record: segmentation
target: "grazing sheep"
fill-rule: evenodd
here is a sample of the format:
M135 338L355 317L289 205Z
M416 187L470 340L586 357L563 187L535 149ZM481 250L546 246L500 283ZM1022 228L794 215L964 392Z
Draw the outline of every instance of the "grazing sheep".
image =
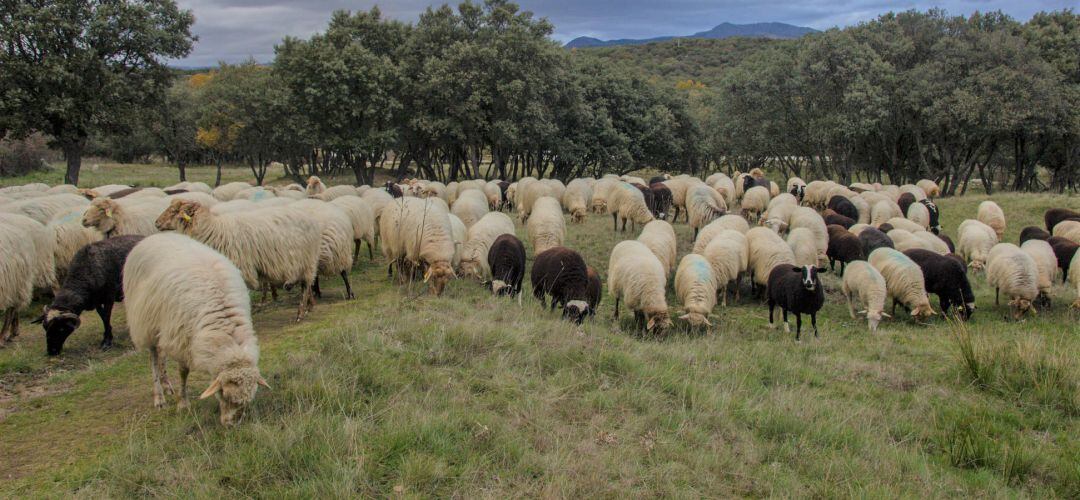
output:
M343 196L357 196L358 193L355 187L347 185L336 185L325 189L324 191L318 194L309 197L328 202L332 201Z
M901 252L891 248L878 248L869 254L869 263L882 274L886 282L888 295L893 301L892 312L894 316L897 303L902 303L910 312L911 316L917 319L925 319L935 314L929 302L926 290L924 277L921 268L911 259Z
M654 254L659 259L665 270L665 280L675 268L675 261L677 257L677 245L676 236L673 228L670 223L662 220L654 220L645 225L637 240L647 246Z
M832 225L837 225L847 229L857 224L856 220L850 218L834 212L834 211L828 209L823 212L823 218L827 226Z
M1020 245L1030 240L1047 240L1051 237L1050 233L1043 229L1035 226L1027 226L1021 230L1019 239Z
M563 308L563 317L580 324L589 313L587 292L588 286L587 267L581 255L567 247L555 246L536 256L531 272L531 281L534 296L546 307L546 295L551 295L551 311L558 305Z
M724 198L714 189L704 184L696 184L688 189L685 201L685 207L687 212L689 225L694 229L696 239L696 233L708 223L725 213L727 208Z
M707 319L716 303L718 282L710 263L701 255L691 253L684 256L680 262L675 277L676 294L686 313L678 318L685 320L693 327L713 326Z
M927 230L930 228L930 213L928 208L922 203L912 203L909 207L906 213L906 218L920 226L922 229Z
M29 240L32 244L34 249L30 256L33 268L32 284L35 289L46 292L53 292L58 286L55 267L55 254L56 242L53 234L42 224L23 215L6 213L0 213L0 223L9 229L16 228L21 236ZM3 258L7 258L7 249L4 249Z
M467 229L473 225L489 212L489 208L488 201L483 191L474 189L469 189L459 194L456 200L451 208L450 213L457 216L465 225Z
M1064 208L1051 208L1046 211L1044 215L1044 220L1047 231L1053 231L1054 227L1059 223L1066 220L1073 220L1080 221L1080 212Z
M502 185L503 181L497 180L491 180L484 185L483 192L488 202L489 210L501 210L503 205L503 190ZM444 199L446 200L445 187L442 187L441 192L437 193Z
M244 190L252 187L248 182L232 182L217 187L212 190L210 194L220 201L229 201L234 199L237 194Z
M125 201L117 201L106 198L96 198L84 212L82 223L86 227L94 227L107 238L117 236L133 234L147 236L159 232L155 225L155 220L169 205L170 201L165 198L159 198Z
M0 218L0 246L4 251L4 256L0 260L0 310L4 317L2 327L0 327L0 347L19 334L19 311L29 305L32 299L35 270L35 246L33 240L26 237L24 230L18 226L5 223Z
M857 233L861 244L864 255L869 256L870 253L879 248L895 248L894 242L889 238L887 234L876 228L868 226Z
M655 206L655 202L651 188L641 184L630 184L641 192L646 205L655 218L657 214L654 208Z
M740 208L742 216L752 221L759 220L762 214L767 208L770 198L770 194L767 187L755 186L745 191L740 203Z
M916 182L916 186L923 190L927 197L932 198L940 196L940 189L936 182L928 179L922 179Z
M1000 305L1000 296L1003 291L1006 296L1011 298L1009 305L1014 319L1020 319L1027 311L1036 312L1033 303L1038 296L1038 267L1033 258L1015 245L1010 243L999 243L992 248L987 266L987 283L995 288L995 305Z
M898 205L890 200L881 200L872 205L871 214L871 220L870 225L878 227L885 223L890 219L903 217L904 213Z
M592 189L584 179L573 179L567 186L562 199L562 204L571 215L571 222L579 224L585 222L586 214L591 203Z
M594 316L596 313L601 300L602 290L602 283L599 275L595 269L591 267L587 267L587 276L588 282L586 290L587 300L589 308L589 315Z
M551 197L558 201L555 196L555 189L550 185L544 182L537 180L521 179L518 183L518 200L516 207L519 213L522 223L526 223L531 214L534 205L537 200L543 197ZM459 197L463 194L459 191Z
M919 187L915 185L909 184L905 184L899 187L899 193L909 193L915 196L915 201L920 201L926 199L927 195L924 190Z
M82 196L71 194L59 194L19 200L6 203L0 202L0 212L17 214L26 216L44 225L58 215L69 211L74 208L85 208L90 202Z
M639 327L643 325L648 333L661 334L671 326L665 295L666 280L662 264L645 245L637 241L627 240L617 244L611 252L607 276L609 292L615 301L614 319L618 320L620 302L624 302L629 309L633 311Z
M1062 270L1063 274L1062 283L1065 283L1071 270L1070 264L1080 248L1080 244L1064 238L1052 236L1047 240L1054 252L1058 263L1058 267Z
M955 306L959 317L964 320L969 319L975 310L975 297L966 273L966 268L962 260L923 249L912 249L902 252L920 267L923 274L926 291L939 297L941 314L946 315L951 308Z
M341 276L345 287L345 299L355 298L348 275L353 266L354 244L354 232L351 219L346 212L333 204L314 199L298 200L290 205L291 209L300 210L315 217L320 225L321 236L319 256L318 271L313 288L313 292L316 298L321 298L319 277Z
M875 332L882 317L892 317L884 311L884 304L887 293L887 288L885 280L878 270L865 261L860 261L851 262L847 267L843 276L842 285L842 290L849 308L849 313L852 319L856 319L856 309L853 299L857 296L860 309L858 313L866 317L869 330Z
M736 204L738 200L736 196L736 191L734 181L725 175L721 174L721 177L717 178L712 182L706 182L709 186L714 188L725 200L725 205L730 207Z
M925 230L926 228L920 224L903 217L893 217L885 222L894 229L901 229L913 233L921 230Z
M1080 243L1080 221L1069 220L1065 220L1054 226L1052 233L1053 236L1057 236L1065 238L1075 242Z
M154 405L161 408L165 403L164 391L172 391L166 375L166 360L171 357L178 362L181 380L178 402L180 409L188 406L186 389L189 370L194 369L207 372L213 380L200 399L216 396L219 402L221 425L231 426L241 418L244 408L252 402L259 385L268 387L257 366L259 351L250 315L250 302L241 273L228 259L206 246L182 235L166 233L147 237L130 252L122 272L127 318L132 341L137 349L149 351L154 383Z
M672 201L674 212L673 223L678 221L678 217L681 210L685 212L686 206L686 198L689 188L701 182L698 178L676 178L663 181L663 184L672 192ZM687 221L689 221L689 217L687 213Z
M42 323L46 336L47 355L52 356L59 355L66 340L80 325L80 314L87 310L96 310L103 324L104 330L103 339L100 344L101 349L109 349L113 342L111 315L114 303L123 300L121 273L128 254L144 237L140 235L126 235L95 242L82 248L74 255L67 276L50 305L45 306L43 314L36 322Z
M532 214L527 223L527 230L530 242L534 252L534 256L554 247L561 246L565 238L565 224L560 204L555 198L546 196L538 199L534 203Z
M922 230L920 231L912 232L912 236L921 243L921 248L933 251L942 255L951 253L953 249L948 244L943 238L928 231Z
M977 219L992 228L996 234L998 241L1002 241L1006 227L1006 221L1004 213L1000 207L994 201L986 200L979 204L977 214Z
M929 216L927 225L930 231L934 234L939 235L941 231L940 220L940 212L938 206L931 200L928 199L918 202L925 207Z
M769 276L773 268L779 265L789 265L794 266L795 256L786 242L770 229L762 227L757 227L749 230L746 234L748 254L748 268L751 273L752 286L767 286Z
M655 217L661 220L665 220L668 213L671 208L673 201L673 196L671 190L661 182L657 182L650 185L649 189L652 197L652 202L650 209Z
M619 230L618 223L621 218L622 224L622 231L626 231L626 221L631 221L631 230L635 230L637 224L643 225L655 219L654 218L646 203L640 190L629 184L623 183L611 190L608 211L613 216L613 230Z
M616 179L605 178L597 181L594 185L592 199L590 207L593 212L599 214L604 214L610 212L609 208L611 197L622 183Z
M375 242L375 218L374 211L368 203L358 196L354 195L347 195L332 199L330 203L345 212L348 216L353 228L353 239L354 243L353 258L355 264L362 242L366 242L369 249L369 258L374 261L373 250Z
M858 220L860 215L858 210L852 202L847 197L840 195L834 195L829 200L827 204L827 208L839 214L854 220Z
M392 264L397 266L401 279L413 277L413 271L426 268L424 275L424 282L430 282L434 295L441 295L447 283L456 276L452 267L452 260L456 250L453 241L453 230L448 213L438 204L433 201L438 198L415 198L403 197L396 200L385 208L383 217L380 221L380 234L384 236L382 250Z
M983 270L986 264L990 250L998 242L998 238L993 228L977 220L967 219L960 224L958 231L958 238L956 248L957 255L966 261L971 269L976 272Z
M735 284L734 290L735 298L739 298L739 284L743 273L748 269L749 259L747 240L744 234L734 230L724 229L717 234L705 247L701 253L712 266L717 283L722 293L722 303L726 308L727 289L731 282Z
M916 204L917 201L914 195L910 193L902 193L899 197L896 202L902 214L906 215L911 207L909 206Z
M704 249L710 242L714 238L724 230L733 230L738 232L744 234L750 229L746 220L740 216L732 214L728 214L720 217L702 228L696 237L692 252L694 253L703 254Z
M810 182L806 185L803 203L810 207L824 209L828 201L828 191L837 184L831 181L824 181L816 180Z
M1058 263L1052 247L1046 241L1038 240L1032 240L1024 243L1020 246L1021 250L1031 256L1037 266L1038 276L1037 286L1039 293L1037 300L1040 306L1049 307L1051 303L1050 296L1053 282L1057 271Z
M492 211L486 214L478 222L468 229L465 243L461 251L461 259L460 266L462 274L484 281L491 279L491 270L488 264L491 246L499 236L506 234L514 235L515 229L514 224L510 217L501 212Z
M817 268L811 265L799 266L780 265L773 268L769 275L767 287L768 291L769 323L771 329L774 325L773 320L774 307L779 306L782 311L785 332L789 332L788 313L794 313L797 318L796 341L801 341L801 314L809 314L814 331L814 336L818 338L818 330L816 324L816 315L823 305L825 300L823 287L818 273L825 272L825 268Z
M490 283L492 292L497 295L508 295L513 297L521 292L521 284L525 273L526 257L524 245L513 233L504 233L495 238L487 253L485 264L490 270L492 278Z
M817 262L817 250L814 239L814 235L809 229L800 227L789 231L786 242L791 249L794 256L794 265L798 267L811 266L816 266Z
M384 208L387 204L391 203L394 199L388 192L382 189L370 189L361 194L362 199L369 203L375 214L376 222L378 222ZM378 225L376 231L378 235Z
M302 296L297 315L297 321L303 318L314 304L312 289L319 266L321 238L321 225L314 217L287 207L275 207L263 210L217 214L207 207L192 201L174 200L158 219L156 224L160 229L171 228L213 248L227 257L239 268L246 284L253 289L260 289L260 284L264 284L273 290L278 287L297 285L302 286Z
M54 241L54 263L56 282L61 284L64 280L71 260L82 247L102 239L101 233L94 229L84 227L81 223L83 209L77 208L66 213L61 214L49 222L46 228Z
M87 198L94 199L100 197L107 197L119 191L129 189L133 186L122 184L110 184L108 185L99 186L86 191Z
M847 264L851 262L865 259L862 243L859 237L839 225L827 225L828 235L828 249L826 254L829 259L830 265L830 270L835 270L835 262L841 262L840 275L844 275Z
M815 245L817 251L819 264L823 264L826 259L826 255L828 247L828 232L824 219L816 212L812 209L805 207L799 207L793 213L790 219L788 230L792 231L798 228L804 228L808 229L813 233Z

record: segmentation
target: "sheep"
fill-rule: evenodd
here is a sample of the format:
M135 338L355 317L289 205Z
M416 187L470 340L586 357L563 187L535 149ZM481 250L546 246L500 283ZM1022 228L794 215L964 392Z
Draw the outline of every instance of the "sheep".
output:
M913 233L917 231L924 230L927 228L920 224L903 217L895 217L887 220L886 223L895 229L901 229Z
M378 222L384 208L395 199L386 191L382 189L370 189L361 194L361 198L370 204L375 214L376 222ZM376 227L376 235L380 235L378 224Z
M459 194L450 212L458 217L468 229L490 211L488 201L482 190L470 189Z
M43 225L46 224L58 214L65 213L74 208L84 208L90 203L87 199L77 195L69 194L59 194L39 197L35 198L18 200L0 205L0 212L23 215L32 219Z
M532 214L527 223L527 231L530 243L533 248L534 256L554 247L561 246L565 238L565 224L559 202L554 197L544 196L534 202Z
M804 228L808 229L813 233L815 245L817 251L819 264L825 262L828 245L828 234L826 225L824 219L816 212L812 209L805 207L798 207L792 214L788 228L789 232L799 228Z
M956 248L957 255L967 262L972 271L981 271L985 267L990 250L998 241L995 231L989 226L977 220L967 219L960 224L958 231L958 238Z
M3 312L4 319L0 332L0 347L19 334L19 311L28 306L32 300L35 271L35 246L32 238L27 238L23 228L17 225L7 224L0 218L0 246L4 251L3 258L0 258L0 312Z
M814 240L814 235L808 228L795 228L789 232L786 241L787 244L791 249L795 259L793 265L800 267L817 264L817 249Z
M919 266L923 274L926 293L932 293L938 296L940 301L940 310L943 315L947 314L950 309L955 306L958 316L964 320L969 319L975 310L975 297L966 273L966 267L962 260L952 256L944 255L926 249L910 249L902 252Z
M514 234L515 228L512 219L502 212L490 212L485 215L475 224L467 230L466 240L461 251L461 261L459 265L463 274L484 281L490 278L491 270L488 266L489 249L499 236L506 234Z
M705 257L692 253L686 255L681 259L675 277L676 296L683 305L684 314L678 318L685 320L693 327L713 326L707 319L716 303L718 284L717 277L714 273L711 265Z
M41 323L46 333L46 351L49 356L59 355L66 340L80 325L80 314L85 310L95 309L103 323L104 331L100 347L104 351L113 345L111 314L114 303L123 300L121 273L128 254L145 237L140 235L126 235L95 242L82 248L74 255L66 278L49 305L45 306L42 316L34 323Z
M640 190L629 184L623 183L612 189L608 207L608 212L613 216L613 229L618 231L618 221L622 219L622 231L626 231L626 221L630 221L632 230L636 229L637 224L643 225L655 219L648 207Z
M765 217L776 207L780 205L789 205L796 208L799 204L798 199L794 196L788 193L782 193L772 197L767 204L766 213L762 216Z
M910 312L911 316L918 320L926 319L936 314L929 302L925 286L925 281L921 268L911 259L901 252L891 248L878 248L869 254L868 262L885 278L888 297L892 298L892 312L894 316L897 303L903 304Z
M1038 283L1038 268L1034 259L1015 245L1008 243L999 243L992 248L987 266L987 283L995 288L995 305L1000 305L1000 295L1004 292L1006 296L1011 298L1009 305L1014 319L1019 319L1027 312L1036 313L1033 303L1039 294Z
M660 261L664 268L665 272L665 280L675 268L675 260L677 256L677 242L674 230L670 223L662 220L654 220L645 225L637 240L647 246Z
M909 207L906 213L906 218L922 227L922 229L928 229L931 227L930 222L930 213L928 208L923 203L912 203Z
M191 192L185 192L173 194L169 196L169 201L179 199L197 201L208 206L213 206L219 203L219 200L218 200L209 194L192 190Z
M47 224L46 228L54 241L54 271L57 283L63 283L71 260L79 249L91 243L101 240L104 236L96 230L84 227L81 223L83 210L78 208L59 215Z
M867 192L871 192L876 191L875 185L866 183L854 182L848 186L851 190L857 193Z
M1044 220L1046 228L1046 231L1053 231L1054 227L1059 223L1066 220L1075 220L1080 221L1080 212L1064 208L1050 208L1044 214Z
M1004 237L1004 232L1006 228L1006 221L1003 210L994 201L986 200L979 204L977 212L977 219L992 228L996 234L998 241L1002 241Z
M873 251L879 248L895 248L894 242L889 238L887 234L874 227L868 226L856 234L859 239L862 246L863 254L867 256Z
M762 213L766 210L770 198L770 194L767 188L760 186L755 186L744 192L740 205L741 215L749 220L759 220Z
M501 210L503 203L503 188L500 186L503 181L497 180L491 180L485 184L482 190L488 202L489 210ZM445 187L441 187L441 192L437 193L441 198L446 199Z
M847 229L851 228L857 224L856 220L837 213L831 210L827 209L823 213L823 218L827 226L832 225L838 225Z
M828 235L828 249L826 254L830 263L830 270L835 270L835 262L840 261L840 275L843 276L845 272L847 264L851 262L865 259L865 256L860 238L841 226L837 225L827 225Z
M858 220L860 216L860 213L851 200L841 195L834 195L829 200L827 204L827 208L832 210L837 213L853 220Z
M919 203L927 209L928 217L927 225L929 230L935 235L939 235L941 231L940 218L940 212L938 207L932 200L926 199L928 200L921 200Z
M751 273L752 287L758 285L767 287L769 275L774 267L781 265L794 265L795 257L789 246L772 230L762 227L749 229L746 235L748 254L748 267Z
M546 295L551 295L551 311L558 305L563 308L562 317L579 324L589 315L587 290L588 286L587 267L583 258L576 252L566 247L555 246L537 255L531 270L531 282L534 297L540 301L542 306L546 306Z
M1021 250L1031 256L1036 265L1038 273L1037 287L1039 292L1037 299L1041 306L1049 307L1051 302L1050 297L1053 281L1057 271L1058 263L1052 247L1046 241L1038 240L1031 240L1020 245Z
M780 194L781 194L781 192L779 186L776 182L770 181L769 183L769 187L770 195L772 196L776 196Z
M931 180L927 179L922 179L916 182L916 186L923 190L923 191L928 198L934 198L940 196L940 188L937 183Z
M166 192L183 190L187 192L196 193L201 193L209 195L212 193L212 189L205 182L189 182L185 181L173 185L164 189Z
M896 218L903 217L903 213L900 208L896 203L889 200L881 200L872 205L870 225L877 227L891 219Z
M1062 284L1067 280L1071 269L1070 264L1080 248L1080 244L1061 237L1052 236L1047 241L1051 246L1058 262L1058 266L1063 273Z
M355 187L347 185L338 185L326 188L323 192L314 195L310 195L309 197L328 202L332 201L343 196L357 196L357 191Z
M0 187L0 194L5 194L27 192L45 192L50 189L48 185L43 183L29 183L31 184L18 185L14 186Z
M241 418L245 407L251 403L259 386L269 387L258 370L258 346L250 315L250 302L241 272L226 258L208 247L183 235L166 233L147 237L131 251L122 271L126 313L132 341L137 350L149 351L153 382L154 406L161 407L165 404L164 391L172 392L165 369L167 357L178 361L181 380L178 402L179 409L188 407L186 389L189 370L194 369L207 372L213 380L199 398L218 397L221 425L231 426Z
M252 289L259 289L262 282L273 290L277 287L296 285L302 286L302 295L297 314L297 321L301 320L314 304L312 289L318 271L321 240L321 225L314 217L287 207L276 207L255 211L243 211L219 215L207 207L194 201L174 200L159 217L155 225L160 229L171 228L209 246L227 257L240 269L245 283Z
M778 265L770 272L767 286L768 290L769 324L770 328L774 327L773 318L774 307L779 306L782 311L785 332L789 332L788 313L795 313L797 326L796 333L796 341L801 341L801 314L809 314L814 331L814 336L818 338L818 330L816 324L816 315L823 305L825 300L823 287L818 274L827 270L810 265L802 266Z
M796 176L788 178L786 185L786 190L797 197L799 196L792 192L796 188L801 186L804 187L806 186L806 182L802 179Z
M107 197L113 193L130 188L133 186L121 184L110 184L108 185L99 186L88 190L79 190L89 199L94 199L98 197Z
M560 180L553 178L539 180L540 182L547 187L549 195L550 196L557 200L561 200L565 192L566 187Z
M491 244L484 261L485 265L490 271L492 279L490 283L492 292L497 295L508 295L513 297L521 292L521 284L525 273L526 257L524 245L513 233L499 234Z
M706 182L724 197L726 206L733 206L738 200L734 183L730 178L725 175L711 182Z
M851 262L847 267L842 278L842 291L847 301L850 317L856 319L856 308L853 301L857 297L860 309L858 313L866 317L869 330L875 332L882 317L892 317L884 311L884 304L887 293L886 281L879 271L867 262L862 260Z
M30 256L33 267L32 283L35 290L52 293L58 286L55 267L55 250L56 244L55 237L46 226L28 217L18 214L0 213L0 223L10 228L17 228L23 237L31 241L34 249ZM3 258L7 258L6 251Z
M692 186L702 182L698 179L694 178L676 178L667 180L661 182L672 192L672 202L674 209L673 223L677 222L680 210L686 211L686 197L688 189ZM687 214L687 221L689 219Z
M1071 306L1073 309L1080 309L1080 258L1076 258L1075 254L1068 268L1072 272L1072 276L1071 282L1075 288L1077 297Z
M828 200L828 190L836 184L831 181L824 181L816 180L808 183L805 188L804 192L803 203L808 206L818 208L824 208Z
M618 320L620 303L624 302L629 309L634 312L636 322L640 326L644 325L646 332L656 335L664 333L671 325L667 307L665 287L666 281L662 263L656 257L643 243L632 240L619 242L610 253L608 273L608 285L609 293L615 300L614 320Z
M232 182L217 187L212 190L211 194L220 201L229 201L235 198L237 194L244 190L252 187L248 182Z
M519 201L516 205L522 223L526 223L531 215L535 202L542 197L550 197L554 199L558 202L558 198L554 196L555 194L555 189L552 185L536 180L522 184L525 180L519 181L518 194ZM459 198L463 195L459 190Z
M1029 240L1048 240L1051 236L1051 234L1045 230L1036 226L1027 226L1021 230L1019 238L1020 245Z
M260 186L255 186L239 191L232 199L248 199L255 202L262 202L270 199L277 198L273 191Z
M573 179L567 186L562 199L562 204L571 215L571 222L578 224L585 222L586 214L591 203L592 189L584 179Z
M455 273L460 271L460 264L462 256L463 247L467 237L467 229L463 222L456 216L452 214L448 214L451 225L451 232L455 250L451 263L452 267L455 271Z
M443 183L436 181L428 181L423 187L420 193L420 197L425 198L437 198L447 201L446 187ZM494 189L498 190L497 180L484 184L483 191L486 198L488 195L489 188L488 184L493 184ZM499 199L496 196L496 201Z
M711 222L700 230L695 240L692 252L702 254L705 248L710 242L714 238L724 230L733 230L738 232L744 234L749 230L749 226L745 219L740 216L732 214L726 214Z
M666 220L666 216L671 208L673 200L671 190L661 182L650 184L649 189L651 194L652 200L650 207L651 211L655 217L662 220Z
M921 230L911 233L915 240L919 241L919 247L935 252L942 255L953 252L948 244L943 238L928 231Z
M703 248L702 254L712 266L717 283L722 293L722 304L726 307L727 289L730 283L735 283L734 291L736 300L739 296L739 284L742 275L748 268L748 261L749 257L747 239L744 234L734 230L723 229Z
M116 236L136 234L146 236L159 232L154 223L156 219L169 205L170 201L164 198L126 201L116 201L106 198L97 198L87 208L83 215L82 224L86 227L94 227L107 238Z
M1054 226L1052 233L1053 236L1057 236L1065 238L1075 242L1080 243L1080 221L1070 220L1065 220Z
M453 240L453 231L448 213L439 204L432 202L438 198L421 199L402 197L387 206L380 221L380 233L384 239L382 247L384 253L399 270L399 276L403 279L412 276L413 270L426 268L423 281L431 283L432 291L436 296L441 295L448 281L456 277L451 264L455 251Z
M593 267L587 267L587 277L588 281L586 289L586 293L590 316L595 316L601 300L602 290L602 283L598 273Z
M609 212L611 197L621 184L621 181L609 178L605 178L597 181L593 188L593 193L590 208L594 213L603 214Z
M920 201L927 198L927 195L924 190L919 187L915 185L909 184L905 184L899 187L899 193L910 193L915 197L915 201Z
M401 198L405 195L405 191L403 191L402 187L397 184L393 182L388 180L384 186L386 192L396 199Z
M347 195L332 199L330 203L345 212L348 216L353 229L353 239L354 243L353 258L354 264L358 258L361 242L366 242L369 250L369 259L374 260L373 249L375 242L375 217L373 208L364 200L358 196L352 195Z
M911 205L915 205L917 201L914 195L910 193L902 193L899 197L896 202L902 214L906 215Z

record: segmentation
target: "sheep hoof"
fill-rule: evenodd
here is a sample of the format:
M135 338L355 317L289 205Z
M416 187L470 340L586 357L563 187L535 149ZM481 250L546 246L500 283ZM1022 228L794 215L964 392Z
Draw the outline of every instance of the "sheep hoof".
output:
M785 333L790 333L790 326L788 323L784 323L784 329Z
M184 410L188 409L190 405L187 399L180 399L177 403L177 410Z
M113 346L112 340L103 340L100 344L100 349L104 351L111 350L109 349Z
M155 395L154 400L154 407L160 409L164 407L166 403L164 398L159 396Z

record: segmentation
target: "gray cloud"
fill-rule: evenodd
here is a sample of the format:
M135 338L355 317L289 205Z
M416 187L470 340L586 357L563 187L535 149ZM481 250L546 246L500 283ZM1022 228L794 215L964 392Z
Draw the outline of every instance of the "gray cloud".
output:
M883 12L940 7L952 14L969 14L975 11L1001 10L1018 19L1025 20L1037 11L1062 9L1075 6L1073 0L944 0L940 2L914 1L886 2L878 0L809 0L797 2L774 0L753 1L739 0L671 0L664 2L653 0L521 0L521 7L549 20L555 25L555 38L564 42L581 35L605 39L616 38L644 38L666 35L684 35L709 29L722 22L744 23L776 21L822 29L838 26L846 26L872 19ZM377 4L385 16L413 23L426 7L443 3L426 0L396 0L392 2L329 0L178 0L179 5L194 12L197 21L192 31L200 37L191 56L174 63L185 66L211 66L220 61L237 62L252 58L264 62L273 59L273 47L285 36L306 37L324 28L332 12L339 9L366 10Z

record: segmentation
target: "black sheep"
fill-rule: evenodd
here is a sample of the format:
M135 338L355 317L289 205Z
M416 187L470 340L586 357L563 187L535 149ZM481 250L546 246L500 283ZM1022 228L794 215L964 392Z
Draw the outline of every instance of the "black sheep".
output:
M830 269L835 271L835 264L838 260L841 264L840 271L840 275L843 275L847 263L857 260L865 260L863 252L861 240L855 235L842 226L833 224L827 225L828 237L828 245L826 254L830 262Z
M190 192L186 189L183 189L180 188L176 189L168 189L164 190L165 194L170 196L172 195L185 193Z
M859 217L859 212L853 203L845 197L841 195L835 195L828 200L827 208L832 210L841 215L857 221Z
M935 294L939 297L942 314L946 314L951 307L956 307L959 317L964 320L969 319L975 310L975 298L966 273L966 265L958 257L950 255L941 255L932 251L921 249L910 249L903 252L921 268L925 281L925 288L928 293Z
M653 192L650 187L635 183L630 184L638 189L642 194L646 205L651 211L655 204ZM655 211L652 215L656 216Z
M798 184L798 185L793 186L790 192L801 204L805 196L805 185Z
M754 187L759 186L765 187L766 189L770 189L771 187L770 181L764 178L757 178L751 175L748 175L743 178L743 182L744 192Z
M918 202L926 207L929 213L929 225L930 231L934 234L940 234L941 229L940 222L940 212L936 204L931 199L925 199Z
M586 291L587 293L587 300L589 308L589 315L595 315L601 299L602 291L602 284L599 275L593 267L587 267L587 273L588 283Z
M849 229L858 222L855 220L840 214L830 209L826 209L823 213L823 217L826 225L838 225L844 227L845 229Z
M661 182L650 184L650 190L652 194L653 204L648 207L657 219L665 220L667 214L671 207L673 200L673 195L669 188Z
M662 176L656 176L652 177L649 181L650 186L659 183L661 183L667 179L666 177L661 175Z
M1073 220L1080 221L1080 213L1069 209L1061 208L1053 208L1047 210L1044 215L1044 221L1047 231L1052 232L1054 226L1063 221L1068 220Z
M1065 283L1068 277L1069 268L1070 264L1080 247L1080 244L1059 236L1052 236L1046 240L1051 246L1057 259L1058 266L1063 272L1062 283Z
M1020 245L1029 240L1040 240L1047 241L1051 236L1051 234L1045 230L1036 226L1027 226L1021 230L1019 238Z
M524 244L515 236L511 234L503 234L496 238L489 250L487 258L492 275L491 287L494 293L513 297L520 293L526 265L526 254Z
M547 250L536 256L531 272L533 294L544 306L546 294L550 294L552 298L551 307L552 311L558 305L563 307L563 316L579 324L589 312L587 288L588 284L587 267L583 258L576 252L568 248L559 246Z
M801 314L810 314L815 337L817 337L816 314L822 307L825 299L824 292L818 273L825 272L825 269L808 266L801 267L789 265L777 265L771 271L768 280L768 291L769 325L773 327L773 314L775 306L779 306L782 310L785 331L789 331L788 320L788 313L792 311L796 316L797 327L796 332L796 342L801 339Z
M501 194L500 201L501 199L498 209L500 211L508 207L509 201L507 197L506 193L511 183L503 180L498 181L498 186L500 189Z
M858 235L864 255L869 256L873 250L884 247L891 248L895 248L894 244L887 234L880 230L872 227L866 227Z
M129 235L105 239L85 246L74 255L61 288L56 294L51 304L45 307L42 316L33 322L42 323L46 334L48 356L59 355L67 338L80 324L80 315L84 310L95 309L101 318L104 328L103 339L100 344L102 350L111 347L113 340L111 321L111 314L114 303L123 300L121 273L128 254L144 236Z
M902 216L906 217L908 212L908 208L917 201L914 195L910 193L905 192L900 195L897 200L897 203L901 211Z
M131 188L121 189L110 194L105 198L114 199L119 199L142 190L142 187L129 187Z
M394 198L400 198L403 196L403 192L399 186L393 182L388 180L385 185L386 191Z
M886 233L886 234L894 229L893 225L888 223L884 223L880 225L879 224L878 228L881 232Z

